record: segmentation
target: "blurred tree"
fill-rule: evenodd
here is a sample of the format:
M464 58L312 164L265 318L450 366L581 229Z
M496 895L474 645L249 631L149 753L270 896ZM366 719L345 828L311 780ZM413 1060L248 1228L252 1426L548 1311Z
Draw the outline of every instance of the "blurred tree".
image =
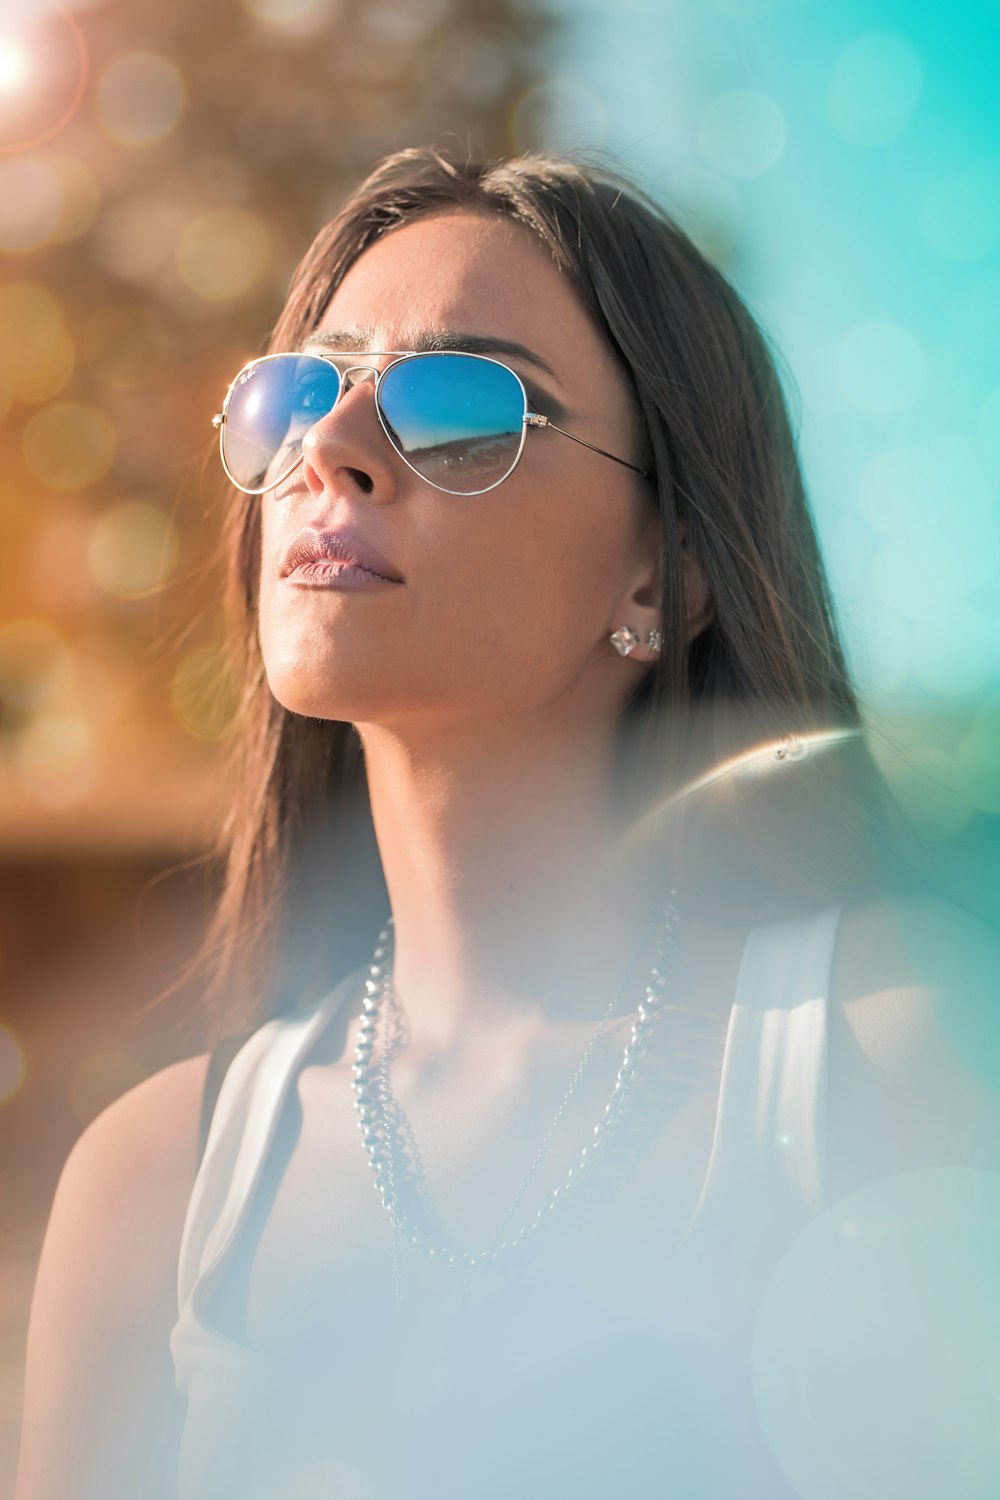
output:
M76 1133L121 1091L198 1044L184 1016L198 1018L197 995L180 994L146 1026L142 1003L173 980L194 948L212 882L156 879L175 854L202 849L214 829L223 792L211 775L229 722L214 558L222 487L210 422L235 371L261 346L300 254L345 193L385 151L431 141L503 153L517 101L538 76L547 25L520 0L81 0L75 12L49 0L19 0L0 15L0 369L0 1077L0 1397L0 1493L12 1482L29 1292L55 1180Z
M510 149L510 121L518 100L538 78L552 26L520 0L179 0L166 9L152 0L108 0L71 13L47 0L10 33L0 97L0 243L11 252L0 288L0 529L0 590L0 763L9 806L0 841L34 844L49 824L89 828L96 843L198 843L215 818L204 773L229 725L213 554L219 485L209 424L233 373L258 348L284 297L290 273L315 232L380 154L433 140L492 155Z

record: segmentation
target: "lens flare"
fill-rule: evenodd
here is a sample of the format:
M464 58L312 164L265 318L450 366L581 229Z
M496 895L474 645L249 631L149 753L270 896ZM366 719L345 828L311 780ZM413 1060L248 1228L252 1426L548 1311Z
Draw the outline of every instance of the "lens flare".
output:
M0 48L0 92L11 92L19 88L28 78L29 69L27 57L23 49L12 43L1 43Z
M802 1500L883 1496L930 1500L950 1495L987 1500L1000 1484L996 1391L1000 1370L1000 1175L982 1169L940 1168L883 1176L840 1200L806 1228L779 1265L763 1298L756 1326L753 1356L754 1392L762 1426L776 1461Z
M0 37L0 95L7 104L0 118L0 154L22 153L35 149L61 132L73 119L84 97L88 78L88 56L80 28L70 11L53 0L42 0L29 17L19 16L16 35L12 33L9 23Z

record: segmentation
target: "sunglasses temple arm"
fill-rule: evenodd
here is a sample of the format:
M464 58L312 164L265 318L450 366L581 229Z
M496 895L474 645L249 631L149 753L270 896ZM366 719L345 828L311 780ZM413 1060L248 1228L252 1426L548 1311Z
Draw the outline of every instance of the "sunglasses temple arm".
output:
M652 477L649 472L559 427L548 419L535 413L531 413L524 419L527 425L535 427L546 427L629 469L647 479Z

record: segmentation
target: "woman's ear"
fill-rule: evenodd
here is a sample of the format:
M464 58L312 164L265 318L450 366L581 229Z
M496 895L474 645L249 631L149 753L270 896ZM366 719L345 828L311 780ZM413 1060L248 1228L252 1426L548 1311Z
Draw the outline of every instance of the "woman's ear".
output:
M627 588L618 603L609 633L612 645L624 656L630 656L634 662L646 665L656 659L661 648L662 556L662 539L658 514L648 511L642 522L634 568Z
M715 605L705 572L693 549L689 530L685 522L681 521L678 526L681 540L684 589L687 611L688 644L694 641L714 619Z
M615 633L625 631L616 644L617 649L637 662L647 664L656 659L662 646L658 633L662 630L661 616L662 590L662 542L658 518L654 518L654 523L650 526L640 568L633 577L632 586L619 605L612 629ZM689 531L684 522L679 523L689 645L707 626L714 616L714 605L706 576L691 546ZM635 645L630 641L633 634L636 638Z

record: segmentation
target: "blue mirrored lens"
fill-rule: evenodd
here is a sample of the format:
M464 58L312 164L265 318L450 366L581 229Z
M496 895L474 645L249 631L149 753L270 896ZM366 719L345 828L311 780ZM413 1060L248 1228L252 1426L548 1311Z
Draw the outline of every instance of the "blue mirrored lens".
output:
M311 355L293 356L277 355L262 359L242 372L229 397L223 429L223 453L230 476L246 490L260 490L278 482L293 470L301 457L301 441L308 429L332 410L340 390L340 375L330 363Z
M423 478L451 493L473 493L488 488L509 474L520 452L524 433L525 397L517 377L504 366L489 359L460 353L430 353L406 359L388 369L379 384L379 403L382 417L399 452Z

